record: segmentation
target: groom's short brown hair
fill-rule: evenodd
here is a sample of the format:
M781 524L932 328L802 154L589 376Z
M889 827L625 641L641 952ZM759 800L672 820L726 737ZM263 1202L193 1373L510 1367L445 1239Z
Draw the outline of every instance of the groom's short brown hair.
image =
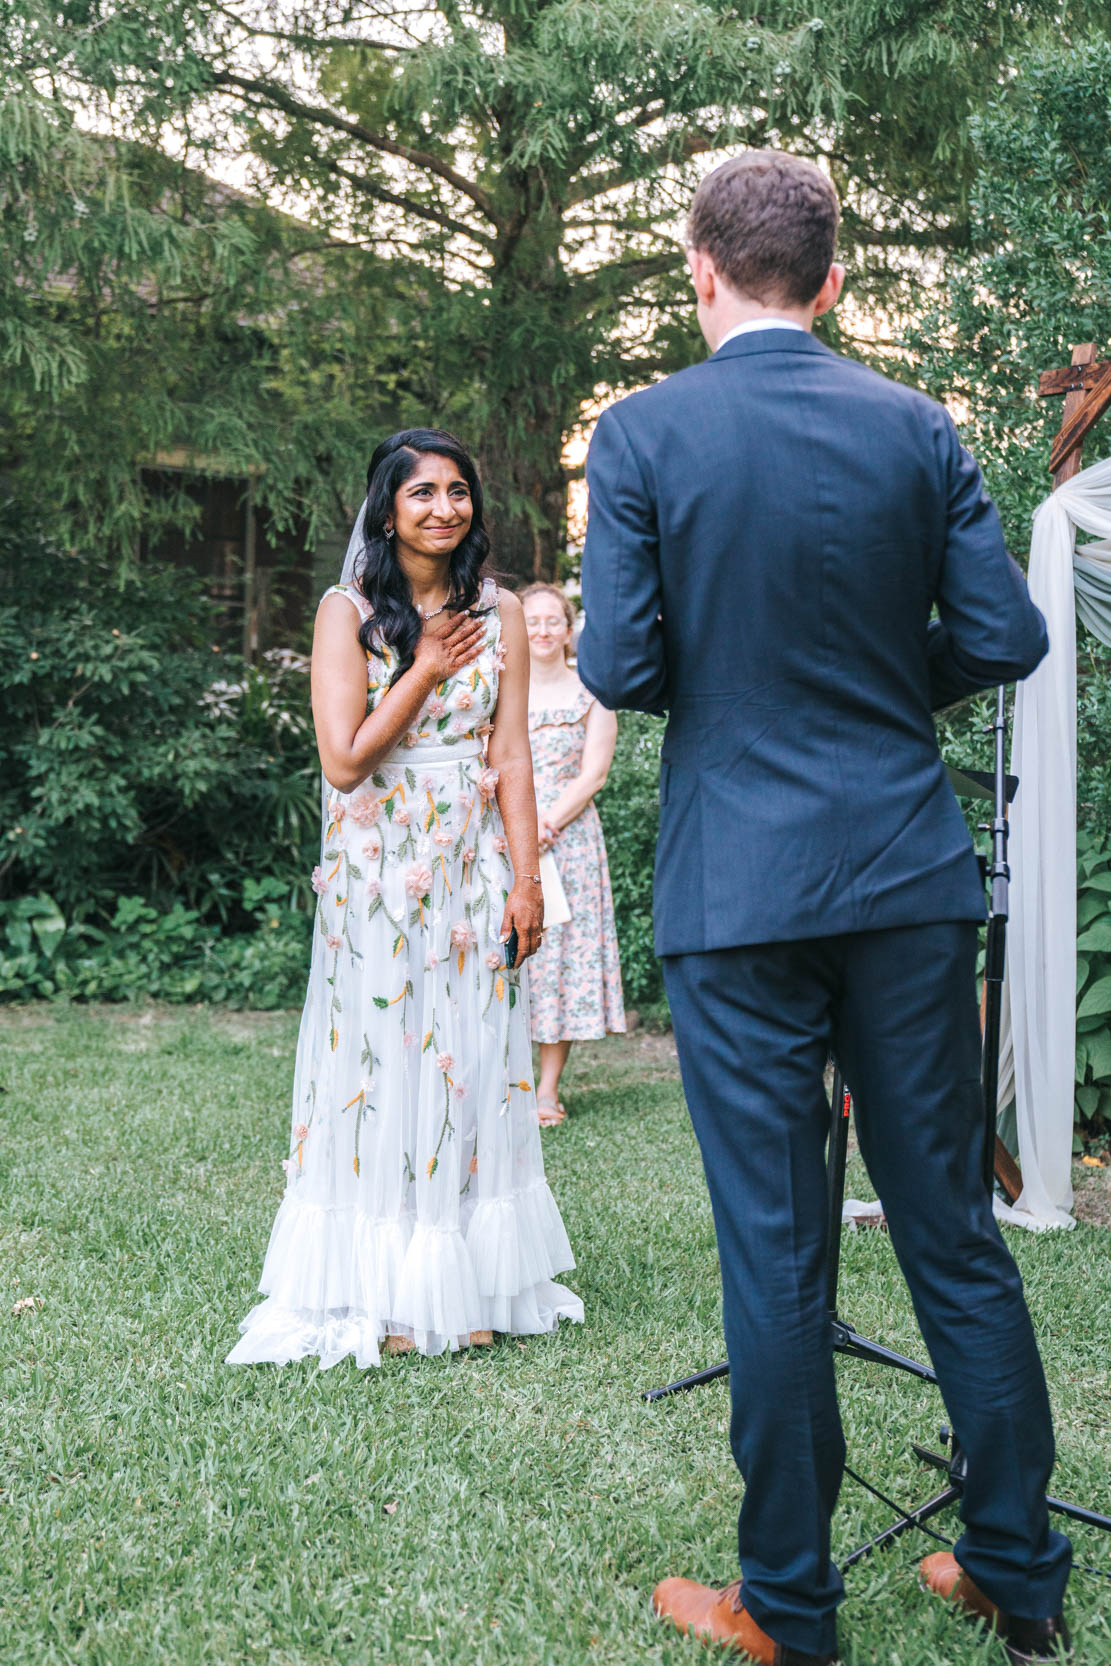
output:
M716 167L698 186L687 220L687 245L709 256L719 274L736 292L766 304L808 305L818 295L833 260L839 217L838 199L830 180L811 162L773 149L746 152Z

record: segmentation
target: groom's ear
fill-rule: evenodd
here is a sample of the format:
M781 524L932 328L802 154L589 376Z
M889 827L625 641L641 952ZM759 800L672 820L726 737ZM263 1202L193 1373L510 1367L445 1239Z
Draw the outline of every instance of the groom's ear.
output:
M706 253L688 245L686 252L687 263L690 270L697 301L704 307L712 306L717 290L718 280L712 260Z
M841 293L845 277L845 267L836 261L831 266L822 287L819 292L814 305L814 316L818 317L827 312L837 303Z

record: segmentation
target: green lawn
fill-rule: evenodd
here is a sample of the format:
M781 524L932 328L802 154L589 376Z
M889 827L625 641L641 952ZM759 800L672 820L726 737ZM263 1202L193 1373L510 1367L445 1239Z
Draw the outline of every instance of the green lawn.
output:
M648 1036L577 1050L568 1082L569 1123L544 1138L549 1172L580 1262L570 1281L586 1300L587 1325L450 1359L391 1358L378 1372L222 1365L252 1295L282 1177L295 1027L292 1016L26 1008L0 1014L0 1393L0 1659L5 1666L293 1663L693 1663L704 1654L651 1619L648 1594L666 1572L723 1582L733 1574L738 1482L727 1450L724 1384L649 1409L637 1391L721 1357L718 1298L710 1212L668 1042ZM1068 1236L1013 1233L1045 1354L1059 1427L1058 1492L1111 1508L1110 1264L1108 1232L1089 1223ZM841 1623L844 1661L920 1666L1003 1661L1002 1649L919 1592L914 1569L929 1542L915 1534L850 1572ZM935 1392L874 1367L838 1362L851 1463L900 1500L920 1498L934 1483L909 1453L908 1438L932 1439L943 1414ZM845 1239L841 1308L863 1330L911 1353L921 1348L885 1234L861 1231ZM1111 1584L1076 1574L1070 1608L1082 1660L1111 1664ZM834 1532L840 1554L887 1520L885 1510L847 1480ZM1074 1534L1078 1560L1111 1568L1111 1540L1084 1528ZM854 1168L849 1190L870 1196Z

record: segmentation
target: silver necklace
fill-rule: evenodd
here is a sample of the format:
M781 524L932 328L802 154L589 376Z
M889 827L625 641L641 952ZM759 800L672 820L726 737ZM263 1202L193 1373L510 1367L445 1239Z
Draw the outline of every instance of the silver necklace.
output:
M441 614L446 610L451 596L445 598L444 602L437 608L431 611L426 612L423 607L417 604L417 610L423 621L427 622Z

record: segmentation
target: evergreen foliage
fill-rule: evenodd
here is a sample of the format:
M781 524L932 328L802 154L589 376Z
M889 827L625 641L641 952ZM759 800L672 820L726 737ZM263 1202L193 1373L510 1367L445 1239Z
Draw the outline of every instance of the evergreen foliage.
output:
M1045 369L1069 364L1073 345L1093 340L1102 358L1111 357L1111 149L1106 142L1111 111L1111 40L1100 34L1078 41L1040 46L1022 59L1005 90L972 125L978 170L972 205L973 246L964 258L950 258L929 310L907 337L926 388L960 410L962 435L980 462L1013 552L1025 561L1033 512L1052 487L1046 464L1062 415L1062 400L1037 398L1038 375ZM1111 832L1111 665L1107 651L1078 624L1078 809L1081 823L1099 835ZM1086 462L1111 453L1111 417L1103 416L1085 446Z
M258 0L141 2L10 0L0 8L0 38L11 42L18 71L53 113L68 101L115 133L177 146L188 159L247 151L252 187L273 204L294 204L325 240L352 239L388 258L390 277L376 324L352 342L362 391L372 382L376 349L392 329L407 376L396 416L455 424L479 451L501 509L497 545L502 563L521 578L553 572L565 500L562 443L598 390L639 384L698 355L678 240L692 181L716 151L768 143L824 156L845 200L845 244L861 306L906 297L916 251L963 245L972 166L967 117L997 83L1007 51L1066 15L1059 0L985 6L953 0L827 0L820 10L789 0L533 0L383 0L369 9L338 0L307 8Z
M0 509L0 998L207 1000L262 1008L301 1004L308 968L313 897L308 880L319 851L320 775L310 716L307 662L278 649L250 667L235 655L213 652L213 607L196 582L175 573L141 568L118 579L110 563L55 550L32 520L10 500ZM644 1011L663 1002L659 968L652 947L651 876L656 834L660 720L624 713L614 768L600 805L609 848L626 995Z
M255 499L279 530L297 522L309 535L344 518L359 489L374 428L389 420L398 375L368 350L367 317L381 317L383 268L363 251L336 243L145 142L83 131L63 97L42 90L36 67L14 56L0 74L0 461L11 490L49 520L63 543L129 563L144 539L189 522L196 509L184 490L153 492L141 469L172 452L222 476L255 479ZM0 53L13 42L15 8L0 6ZM356 358L364 389L355 402Z
M1052 486L1047 467L1053 437L1062 422L1061 400L1036 397L1040 372L1069 363L1073 345L1094 340L1102 358L1111 355L1111 40L1102 34L1037 46L1015 63L1003 89L970 124L976 168L967 253L949 257L919 324L907 334L927 390L961 408L962 435L981 463L1013 550L1027 550L1033 511ZM1111 419L1104 417L1085 448L1087 462L1111 449Z

